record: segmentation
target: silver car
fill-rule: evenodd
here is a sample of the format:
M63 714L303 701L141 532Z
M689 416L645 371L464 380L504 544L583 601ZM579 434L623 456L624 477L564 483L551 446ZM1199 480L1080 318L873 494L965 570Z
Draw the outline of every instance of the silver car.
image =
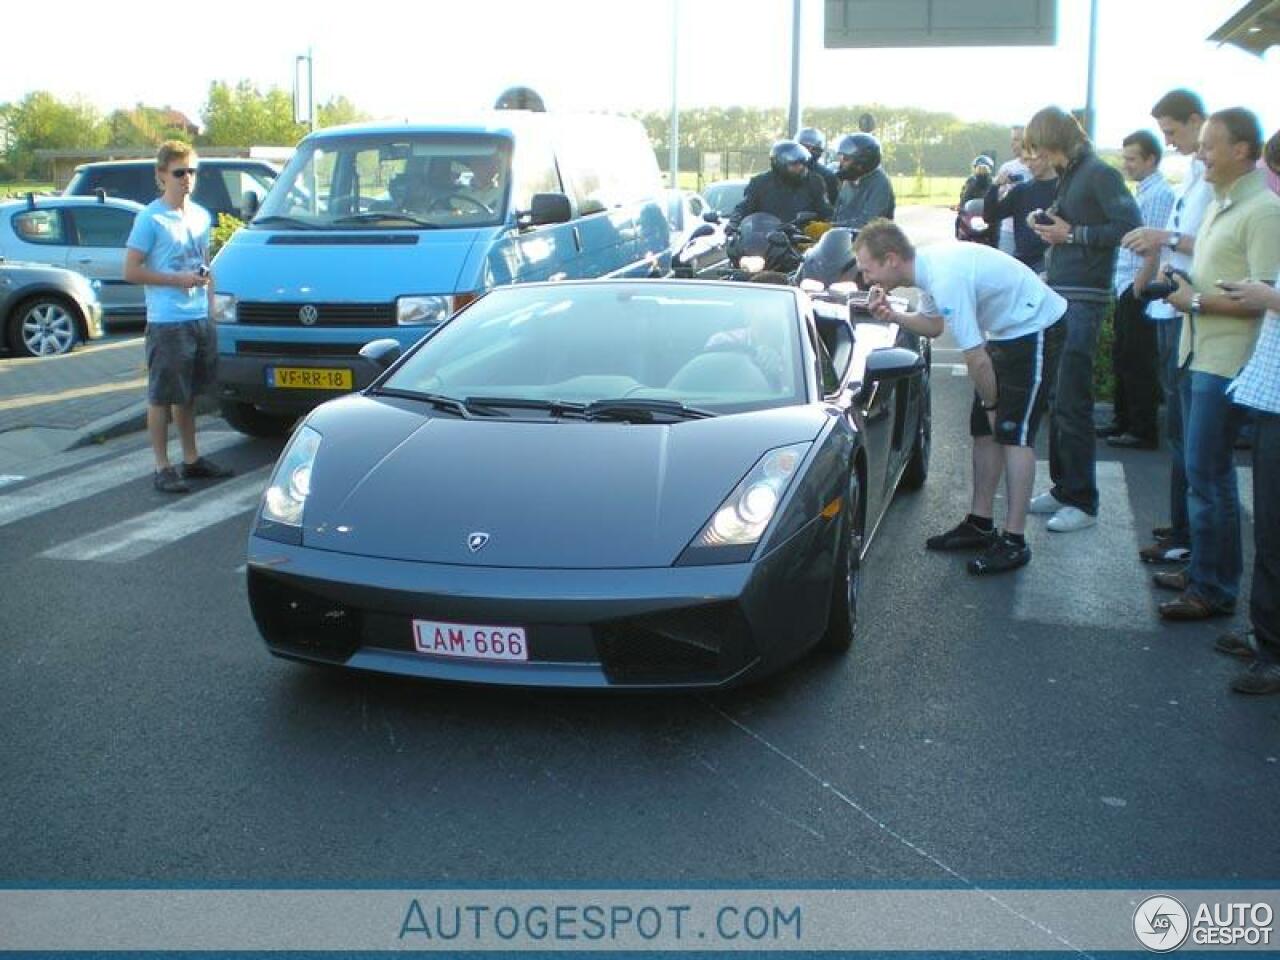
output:
M103 332L101 306L98 300L94 284L79 273L63 268L33 263L17 263L0 260L0 324L7 347L21 356L33 357L65 354L78 343L101 337Z
M98 283L98 295L104 315L109 319L127 317L141 320L145 313L145 287L124 282L124 267L127 239L136 214L144 207L134 201L115 198L29 195L26 199L0 202L0 256L8 260L47 264L71 269Z

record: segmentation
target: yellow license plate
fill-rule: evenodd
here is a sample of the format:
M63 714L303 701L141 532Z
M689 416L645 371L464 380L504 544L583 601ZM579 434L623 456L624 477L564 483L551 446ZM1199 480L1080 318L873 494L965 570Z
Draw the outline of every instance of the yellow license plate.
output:
M348 369L320 368L272 367L267 370L267 385L276 388L320 389L329 390L353 390L353 378L352 371Z

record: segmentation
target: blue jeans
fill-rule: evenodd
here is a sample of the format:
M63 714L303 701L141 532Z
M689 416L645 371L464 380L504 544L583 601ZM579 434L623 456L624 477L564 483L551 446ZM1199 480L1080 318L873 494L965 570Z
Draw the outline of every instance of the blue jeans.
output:
M1092 516L1098 513L1094 412L1093 367L1099 328L1106 311L1106 303L1070 300L1062 321L1066 326L1066 338L1062 349L1054 392L1050 400L1049 462L1053 497L1061 503L1076 507Z
M1231 379L1197 371L1183 371L1180 387L1184 426L1184 452L1188 489L1187 504L1191 536L1191 560L1188 570L1188 590L1215 606L1234 606L1238 595L1243 565L1240 525L1240 510L1233 451L1243 411L1233 404L1226 391Z
M1255 411L1255 433L1253 449L1254 523L1255 557L1250 595L1250 619L1263 656L1273 661L1280 661L1280 498L1274 493L1280 486L1280 414Z
M1156 324L1160 380L1166 406L1165 426L1170 455L1170 497L1169 524L1173 531L1171 542L1176 545L1190 547L1190 535L1187 511L1187 485L1184 458L1182 409L1179 383L1183 374L1178 365L1178 358L1182 318L1176 317Z

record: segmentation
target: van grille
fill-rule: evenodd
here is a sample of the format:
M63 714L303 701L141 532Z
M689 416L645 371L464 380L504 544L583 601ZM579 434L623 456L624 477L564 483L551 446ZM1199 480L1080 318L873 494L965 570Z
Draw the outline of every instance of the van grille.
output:
M241 302L237 308L237 318L240 323L248 325L296 326L393 326L396 322L396 308L394 303L273 303ZM316 317L313 324L303 324L300 314L307 306L316 310Z

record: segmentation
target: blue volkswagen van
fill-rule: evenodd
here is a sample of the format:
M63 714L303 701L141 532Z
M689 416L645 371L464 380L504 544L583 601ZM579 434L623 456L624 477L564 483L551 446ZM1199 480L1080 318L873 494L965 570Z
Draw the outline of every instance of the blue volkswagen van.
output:
M219 357L218 390L223 417L237 430L254 435L284 434L298 414L343 392L366 387L379 370L358 352L367 341L392 336L407 348L456 310L498 284L588 277L663 275L670 267L669 232L656 157L639 122L628 118L503 111L458 124L366 124L321 130L305 138L247 226L235 234L213 262L212 312L217 325Z

